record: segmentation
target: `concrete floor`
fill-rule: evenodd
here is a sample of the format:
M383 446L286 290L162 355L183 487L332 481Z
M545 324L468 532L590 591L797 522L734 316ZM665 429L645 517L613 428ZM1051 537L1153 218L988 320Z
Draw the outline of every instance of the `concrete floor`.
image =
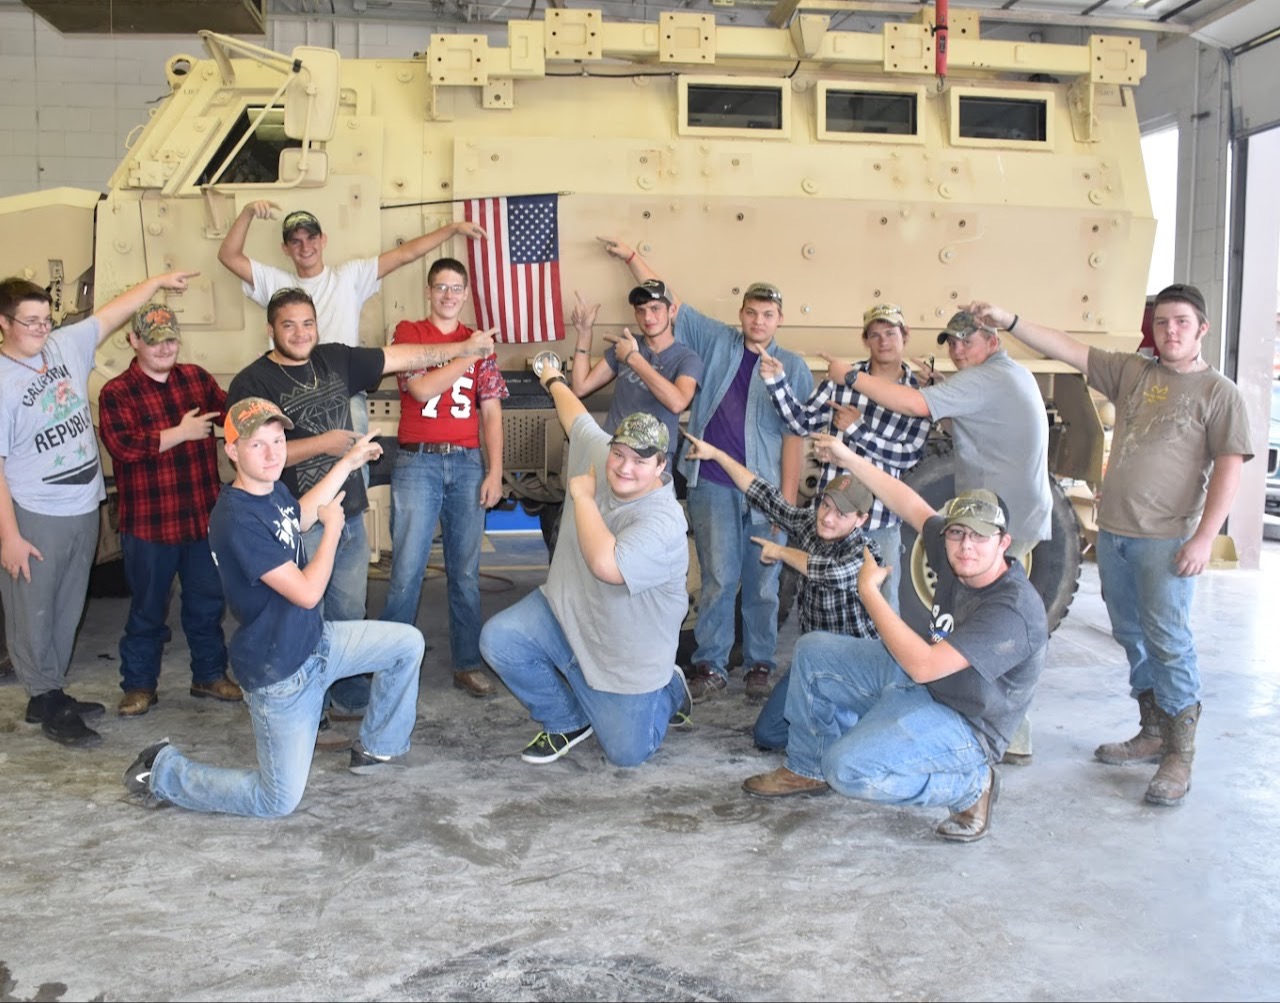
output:
M26 698L11 676L0 687L0 770L4 780L0 835L0 1000L822 999L1089 1000L1275 999L1280 993L1280 863L1269 839L1279 828L1277 669L1270 618L1280 606L1280 545L1267 543L1262 572L1209 572L1200 585L1194 617L1207 682L1194 789L1184 807L1164 810L1141 802L1151 767L1107 768L1092 761L1093 746L1135 730L1120 649L1110 640L1095 567L1087 563L1071 614L1054 637L1035 708L1036 754L1031 767L1009 768L989 839L970 846L941 843L930 832L944 812L876 808L835 797L777 803L748 799L738 784L777 761L752 749L747 732L754 715L735 677L731 698L696 710L694 728L673 734L652 762L634 771L610 767L592 740L549 767L526 766L517 755L535 730L510 694L482 703L448 687L440 578L433 576L423 603L435 646L424 665L419 724L406 770L365 779L346 772L346 754L318 755L301 809L276 823L139 808L121 800L120 773L142 746L167 734L185 751L224 765L253 762L247 711L188 697L185 646L176 625L157 709L140 720L103 719L104 745L87 753L61 750L21 721ZM91 600L74 662L72 692L113 705L118 698L116 648L126 600ZM540 542L506 542L486 557L486 606L501 609L542 579ZM372 583L371 608L379 609L386 585ZM782 653L789 657L795 626L787 628Z

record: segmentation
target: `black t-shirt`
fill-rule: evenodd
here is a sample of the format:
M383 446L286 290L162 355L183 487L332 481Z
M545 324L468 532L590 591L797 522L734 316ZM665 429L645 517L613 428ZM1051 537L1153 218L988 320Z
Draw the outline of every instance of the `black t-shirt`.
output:
M308 362L300 366L281 366L264 354L239 373L232 381L228 394L229 405L254 395L273 401L294 422L294 429L286 431L286 440L307 438L337 429L353 430L350 409L352 395L376 387L383 374L385 355L381 349L355 348L337 344L322 344L314 347ZM299 499L329 472L338 457L320 454L285 468L281 480ZM346 479L343 509L347 518L362 513L368 508L363 474L357 470Z
M1043 669L1048 637L1047 622L1043 601L1027 579L1021 564L1013 561L1006 573L985 588L975 589L958 582L949 564L941 531L946 521L941 515L927 520L921 535L931 567L937 572L937 584L928 640L932 643L946 640L966 658L970 667L927 684L934 698L965 716L986 748L991 762L1000 760L1029 706L1036 683Z

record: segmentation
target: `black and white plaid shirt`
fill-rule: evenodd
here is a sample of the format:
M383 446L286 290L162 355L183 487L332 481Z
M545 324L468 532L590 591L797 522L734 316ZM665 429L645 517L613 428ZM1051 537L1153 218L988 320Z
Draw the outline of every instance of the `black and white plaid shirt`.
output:
M801 403L791 389L784 375L766 381L778 414L795 434L802 436L825 432L838 436L855 451L886 472L899 478L920 460L930 427L929 419L910 416L888 410L846 384L836 384L824 378L806 403ZM896 524L901 521L876 497L866 528L875 529ZM862 418L844 431L837 430L833 423L835 404L851 405L859 410ZM824 489L843 469L825 462L821 467L819 488ZM920 385L905 362L898 383L918 389ZM870 374L869 360L855 365L855 370Z
M818 510L814 506L796 507L787 502L778 488L757 477L746 492L747 503L766 516L770 522L785 529L788 535L788 546L804 551L808 556L808 575L802 575L798 601L800 632L827 631L857 637L878 638L878 632L858 596L857 586L858 574L864 562L863 547L869 547L878 564L884 564L877 543L864 536L860 527L841 540L824 540L817 533Z

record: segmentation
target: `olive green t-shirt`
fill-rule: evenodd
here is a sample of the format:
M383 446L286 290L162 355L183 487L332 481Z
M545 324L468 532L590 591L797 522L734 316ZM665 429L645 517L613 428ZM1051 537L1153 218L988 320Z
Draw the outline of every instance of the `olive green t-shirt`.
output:
M1252 456L1244 401L1236 385L1211 368L1193 373L1178 373L1140 355L1089 349L1087 376L1089 384L1116 404L1116 422L1101 495L1098 523L1102 529L1121 535L1148 538L1187 538L1195 531L1201 515L1215 458L1226 455Z

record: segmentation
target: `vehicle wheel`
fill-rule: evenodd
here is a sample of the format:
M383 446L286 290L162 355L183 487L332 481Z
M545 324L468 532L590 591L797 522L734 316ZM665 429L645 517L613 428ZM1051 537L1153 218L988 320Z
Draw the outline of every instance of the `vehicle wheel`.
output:
M1050 633L1061 623L1076 592L1081 563L1081 532L1074 508L1055 480L1051 480L1052 507L1051 520L1051 539L1040 543L1024 561L1030 582L1044 600ZM903 555L907 563L901 578L899 597L901 615L916 632L927 637L936 579L914 530L904 523L902 527ZM903 480L935 508L939 508L954 495L954 456L948 451L921 461Z

